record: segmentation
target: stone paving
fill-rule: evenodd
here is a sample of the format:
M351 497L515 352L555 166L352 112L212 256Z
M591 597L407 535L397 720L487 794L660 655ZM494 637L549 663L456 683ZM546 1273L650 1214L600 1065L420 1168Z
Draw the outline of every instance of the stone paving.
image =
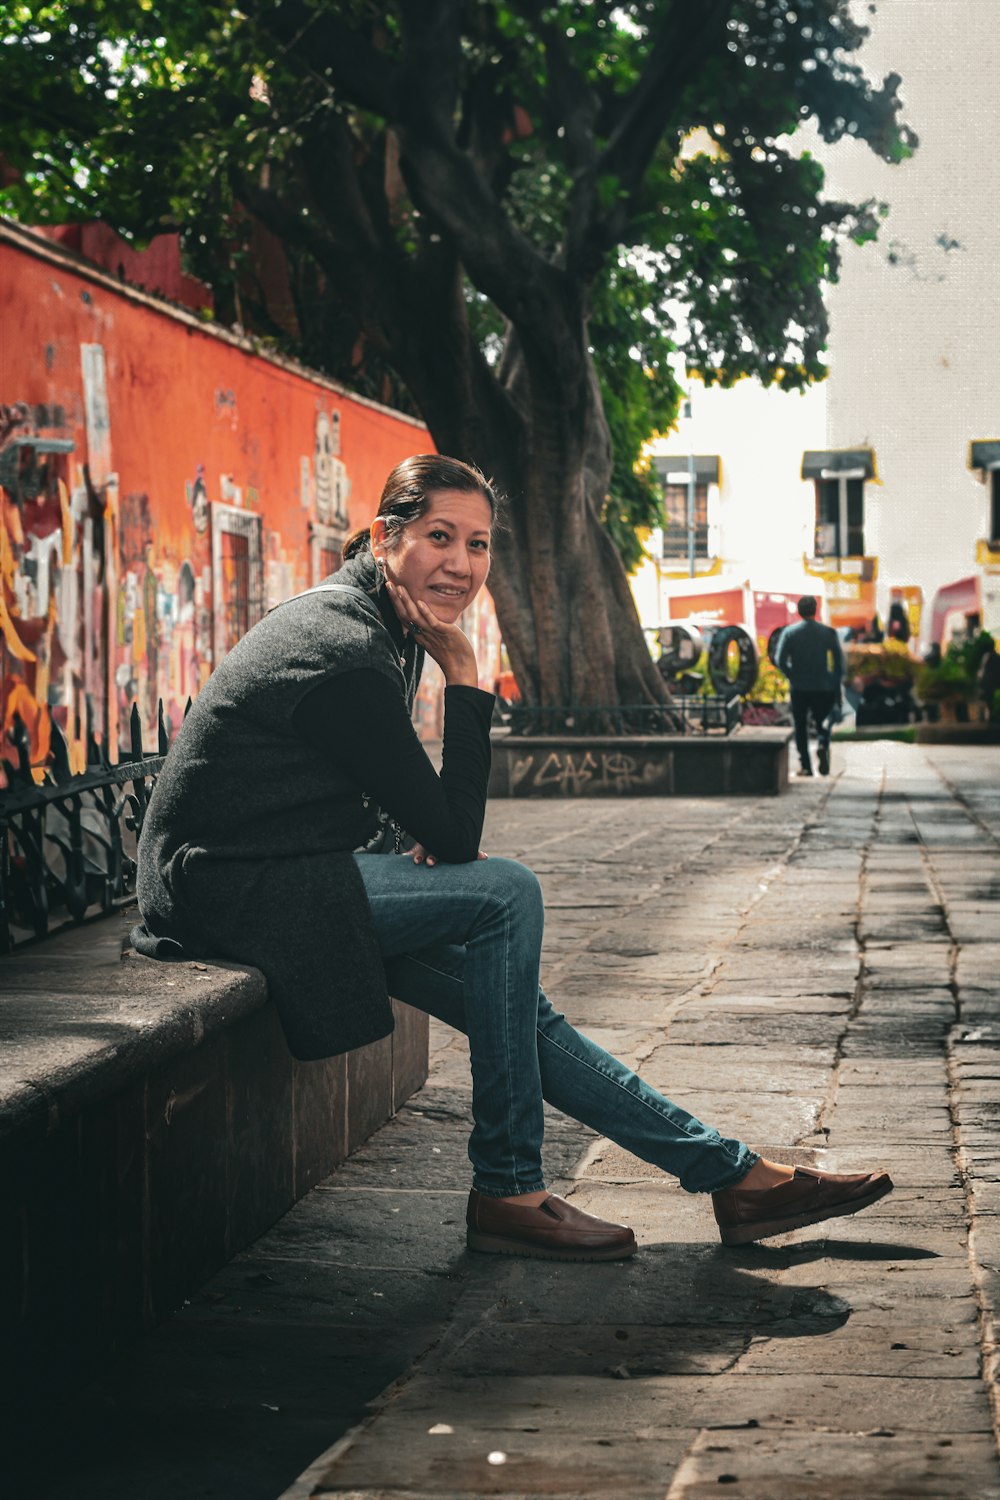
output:
M797 784L781 799L506 802L492 807L485 847L529 862L542 878L549 908L544 983L573 1020L685 1105L776 1157L844 1170L887 1165L897 1192L865 1214L738 1251L719 1246L709 1204L586 1129L552 1115L545 1152L550 1184L584 1208L634 1224L642 1247L634 1262L600 1267L470 1256L464 1249L469 1084L464 1040L435 1027L432 1078L402 1113L130 1357L101 1373L76 1405L72 1463L47 1462L33 1497L214 1496L245 1500L337 1495L355 1500L457 1500L546 1496L695 1500L722 1492L748 1500L999 1500L996 1320L1000 1291L1000 789L996 751L874 743L835 748L834 777Z

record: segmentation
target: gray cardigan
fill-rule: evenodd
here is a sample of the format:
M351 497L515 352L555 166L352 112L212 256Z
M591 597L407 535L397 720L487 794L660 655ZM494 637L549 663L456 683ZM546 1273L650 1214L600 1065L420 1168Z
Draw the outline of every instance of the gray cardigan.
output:
M351 560L332 580L345 588L301 595L276 608L229 651L199 695L168 753L147 811L138 856L137 894L143 922L131 935L136 951L155 957L230 958L262 969L293 1054L306 1060L338 1054L386 1036L394 1024L368 901L351 851L367 843L378 830L378 808L292 728L292 714L307 693L328 677L363 667L384 672L412 707L423 655L418 651L408 672L374 595L375 574L369 553Z

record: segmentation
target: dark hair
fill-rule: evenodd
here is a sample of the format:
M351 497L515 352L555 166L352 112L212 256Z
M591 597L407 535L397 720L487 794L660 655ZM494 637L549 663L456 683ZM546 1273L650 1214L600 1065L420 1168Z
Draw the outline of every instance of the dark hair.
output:
M797 609L800 616L804 619L810 619L815 618L817 611L817 601L815 596L807 595L800 598L798 602Z
M400 532L427 511L433 493L449 490L481 495L489 504L492 524L497 520L499 505L498 499L490 483L477 467L457 459L435 454L420 454L404 459L388 476L380 499L377 516L385 519L387 534L391 536ZM343 546L343 556L346 560L370 548L370 527L366 526L352 533Z

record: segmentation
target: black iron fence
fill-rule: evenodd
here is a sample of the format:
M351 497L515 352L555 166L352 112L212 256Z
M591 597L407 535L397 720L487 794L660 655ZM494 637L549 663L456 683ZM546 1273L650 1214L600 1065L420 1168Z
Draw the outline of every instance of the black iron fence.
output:
M676 696L669 703L633 705L573 705L538 707L515 704L510 706L509 725L511 734L518 736L551 735L594 736L599 735L716 734L729 735L741 722L739 695L734 695Z
M17 754L17 763L3 762L9 784L0 790L0 953L47 935L55 918L62 924L80 923L87 915L110 911L130 897L135 871L134 851L154 783L168 748L161 701L158 712L157 755L145 754L138 708L133 704L130 722L130 758L110 766L92 736L88 736L87 770L75 776L71 771L66 743L56 724L52 724L52 756L41 784L34 779L28 732L17 714L9 738Z

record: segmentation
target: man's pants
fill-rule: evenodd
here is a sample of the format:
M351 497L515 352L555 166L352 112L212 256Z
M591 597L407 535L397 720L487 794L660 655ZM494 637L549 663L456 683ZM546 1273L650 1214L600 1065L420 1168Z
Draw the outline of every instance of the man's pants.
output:
M805 770L811 770L809 734L809 719L811 715L816 725L820 748L828 751L832 727L831 716L837 697L836 693L829 691L797 690L793 689L791 693L791 704L795 733L796 746L801 766Z

